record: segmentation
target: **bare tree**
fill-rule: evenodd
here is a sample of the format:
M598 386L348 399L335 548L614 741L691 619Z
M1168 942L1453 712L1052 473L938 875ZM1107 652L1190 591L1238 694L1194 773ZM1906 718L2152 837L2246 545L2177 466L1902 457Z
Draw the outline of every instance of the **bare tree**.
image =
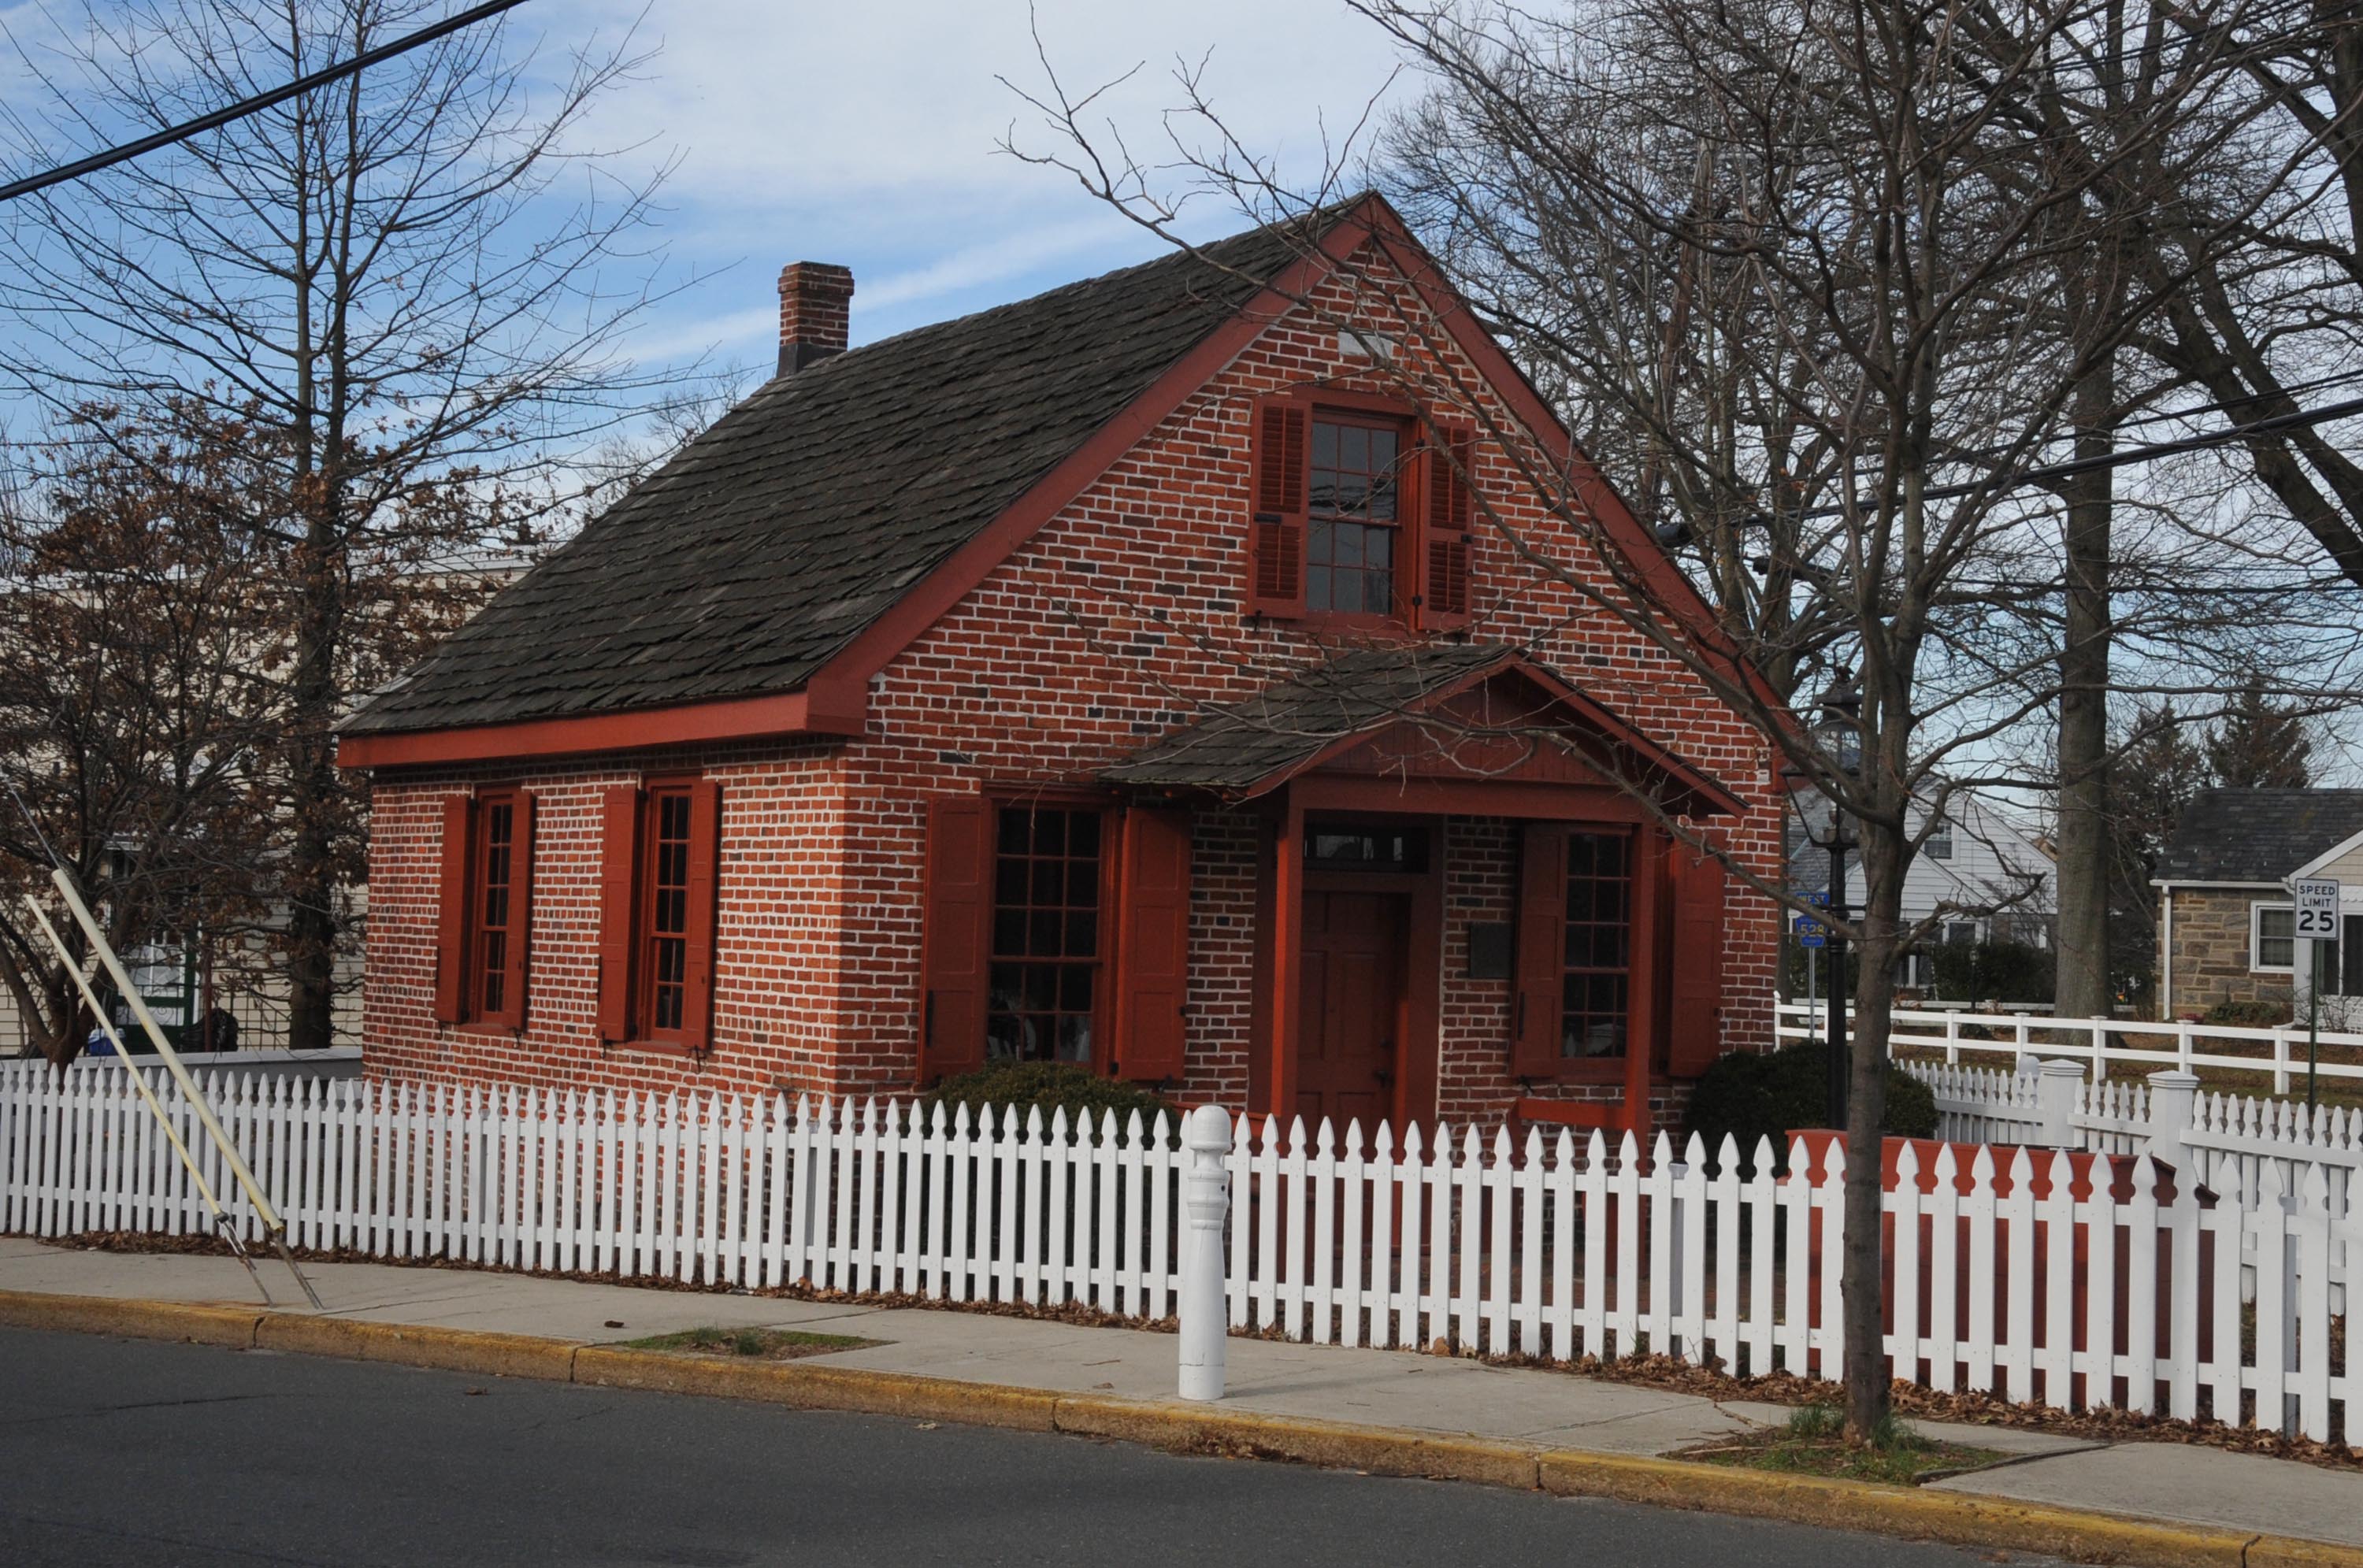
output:
M285 642L269 640L287 554L252 507L272 493L256 481L270 464L251 427L183 406L137 419L93 409L61 439L28 454L0 516L0 778L15 800L0 807L0 977L33 1044L60 1066L76 1055L90 1026L64 966L17 906L20 894L41 884L56 852L90 893L116 946L244 926L260 913L270 825L269 788L257 765L274 737L283 704L272 670L287 658Z
M466 607L452 566L482 547L514 548L585 483L571 462L617 432L668 381L618 359L618 338L655 298L650 201L659 176L621 178L616 157L573 145L588 108L643 59L629 39L546 68L512 21L494 21L94 179L14 204L0 218L0 254L20 336L0 348L0 370L28 396L62 408L98 399L135 410L177 405L248 426L263 454L270 543L285 551L283 731L265 752L290 988L290 1043L327 1044L342 914L338 893L364 867L365 802L336 768L330 731L354 700L393 675ZM10 110L4 124L19 168L177 122L397 37L443 8L426 0L139 0L83 9L75 37L21 53L47 92L41 110Z
M1481 421L1573 552L1521 535L1497 485L1476 507L1517 563L1647 641L1748 722L1792 782L1833 801L1858 834L1864 889L1836 923L1861 958L1847 1094L1844 1296L1849 1430L1867 1435L1884 1413L1879 1148L1895 958L1953 911L1910 926L1901 917L1904 870L1958 788L2047 789L2057 776L2045 735L2069 686L2104 699L2110 675L2062 658L2063 646L2126 635L2123 602L2154 611L2139 657L2160 663L2222 628L2186 591L2253 565L2235 544L2204 531L2121 581L2072 578L2063 530L2088 525L2100 492L2079 487L2064 510L2027 480L2118 401L2106 370L2163 299L2157 280L2093 272L2139 212L2156 223L2244 127L2212 105L2213 85L2240 64L2243 6L2207 7L2196 36L2154 54L2137 102L2097 86L2093 10L2036 0L1990 6L1966 27L1958 7L1871 0L1755 0L1701 8L1680 0L1581 0L1561 11L1356 0L1411 53L1434 92L1394 144L1412 171L1413 210L1462 259L1478 301L1580 428L1592 430L1668 540L1688 540L1717 624L1699 624L1691 582L1598 520L1598 470L1500 418L1450 371L1433 324L1403 306L1394 373L1430 418ZM1259 216L1301 213L1337 187L1294 192L1228 133L1187 72L1168 158L1154 172L1055 81L1034 95L1054 149L1025 150L1179 244L1177 181L1213 187ZM1858 714L1847 734L1810 731L1787 700L1828 683ZM2108 126L2064 149L2039 112L2047 102L2078 126ZM2193 254L2233 226L2219 214L2182 225ZM1729 857L1737 876L1794 907L1778 878ZM1694 823L1659 812L1663 826L1713 852ZM1371 277L1356 309L1402 298Z

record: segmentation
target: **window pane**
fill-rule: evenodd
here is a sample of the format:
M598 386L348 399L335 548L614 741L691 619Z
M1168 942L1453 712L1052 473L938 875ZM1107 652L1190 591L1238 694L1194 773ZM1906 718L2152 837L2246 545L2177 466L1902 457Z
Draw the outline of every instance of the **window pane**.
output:
M996 1056L1028 1060L1088 1059L1096 982L1101 824L1096 810L1010 809L1001 812L993 927L996 959L991 974L987 1034L988 1050ZM1077 1059L1058 1055L1079 1046L1086 1055Z
M1631 945L1627 834L1571 834L1569 843L1561 1055L1571 1058L1614 1057L1625 1054Z
M688 900L688 875L691 802L687 791L673 789L651 797L650 823L652 827L651 884L648 891L646 945L643 950L649 979L649 1022L651 1032L678 1032L683 1020Z
M2289 968L2294 966L2295 931L2294 909L2289 906L2268 906L2257 910L2258 942L2254 963L2257 967Z

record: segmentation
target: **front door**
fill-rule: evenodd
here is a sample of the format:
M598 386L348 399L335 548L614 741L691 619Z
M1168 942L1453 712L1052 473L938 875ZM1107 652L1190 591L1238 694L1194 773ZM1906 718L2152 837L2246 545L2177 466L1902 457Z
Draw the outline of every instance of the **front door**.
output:
M1359 1119L1365 1132L1392 1117L1398 1043L1402 1032L1405 895L1391 893L1307 890L1304 896L1304 940L1296 1109L1310 1131L1326 1116L1341 1134L1349 1120Z

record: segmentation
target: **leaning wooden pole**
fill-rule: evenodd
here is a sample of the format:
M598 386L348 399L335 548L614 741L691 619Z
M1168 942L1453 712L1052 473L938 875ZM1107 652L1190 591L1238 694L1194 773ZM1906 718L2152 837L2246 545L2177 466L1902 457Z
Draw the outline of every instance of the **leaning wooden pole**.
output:
M52 869L52 880L169 1072L176 1081L261 1220L268 1237L316 1309L324 1305L287 1247L284 1221L269 1201L237 1147L218 1123L204 1096L153 1018L140 994L62 866Z
M54 949L63 967L72 978L99 1028L103 1031L150 1113L153 1116L172 1149L188 1173L217 1231L250 1274L266 1306L275 1305L251 1258L236 1233L236 1226L136 1064L131 1061L126 1046L78 962L48 919L38 900L28 893L24 898L28 911Z

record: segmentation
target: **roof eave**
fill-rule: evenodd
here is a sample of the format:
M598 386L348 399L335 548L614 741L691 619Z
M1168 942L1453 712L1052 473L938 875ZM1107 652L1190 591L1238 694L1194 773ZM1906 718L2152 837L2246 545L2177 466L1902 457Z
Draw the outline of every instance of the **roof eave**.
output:
M492 724L403 731L347 733L338 736L338 766L354 770L516 760L807 734L860 735L867 718L863 690L825 679L825 671L796 691L704 702Z

